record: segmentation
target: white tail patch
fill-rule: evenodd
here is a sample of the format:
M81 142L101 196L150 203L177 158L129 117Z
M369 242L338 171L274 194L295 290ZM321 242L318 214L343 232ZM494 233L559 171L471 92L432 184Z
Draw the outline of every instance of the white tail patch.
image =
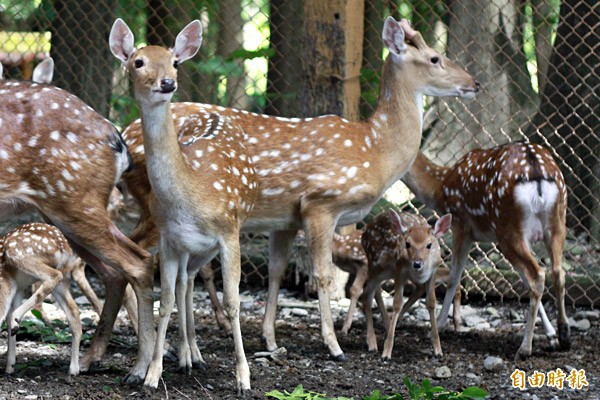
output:
M556 203L559 191L555 182L551 181L542 180L538 181L523 182L516 185L514 189L515 197L515 201L522 207L523 213L523 222L522 229L525 240L530 244L540 241L544 239L544 232L548 230L547 224L553 207Z

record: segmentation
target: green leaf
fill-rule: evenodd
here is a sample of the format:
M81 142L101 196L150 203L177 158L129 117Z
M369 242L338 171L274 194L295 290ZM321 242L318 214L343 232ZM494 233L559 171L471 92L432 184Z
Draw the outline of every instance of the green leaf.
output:
M39 310L36 309L32 309L31 312L38 320L43 321L42 314Z
M485 398L488 394L488 392L478 387L468 387L462 391L461 395L464 396L474 399L481 399Z

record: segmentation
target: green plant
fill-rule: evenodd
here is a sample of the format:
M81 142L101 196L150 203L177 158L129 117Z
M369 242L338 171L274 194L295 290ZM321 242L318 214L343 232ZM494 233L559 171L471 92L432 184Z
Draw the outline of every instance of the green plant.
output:
M431 386L431 382L425 378L420 385L412 383L409 378L404 378L403 381L409 392L409 398L413 400L475 400L484 399L488 394L486 391L478 387L469 387L460 392L456 392L450 391L440 386ZM293 392L286 391L282 392L277 390L271 391L265 394L266 397L273 397L279 400L311 400L315 399L330 400L354 400L354 398L342 397L329 398L324 394L305 390L302 385L298 385ZM378 389L370 395L362 398L361 400L404 400L404 397L398 393L390 395L382 395Z

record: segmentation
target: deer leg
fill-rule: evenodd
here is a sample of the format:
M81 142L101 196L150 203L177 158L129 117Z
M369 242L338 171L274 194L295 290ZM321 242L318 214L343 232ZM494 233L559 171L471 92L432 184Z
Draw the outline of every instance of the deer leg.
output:
M139 317L138 314L138 306L136 296L134 291L131 285L127 285L123 297L123 305L125 308L129 317L132 328L137 336L139 327L138 322Z
M368 268L362 267L356 271L356 275L354 280L350 289L350 300L351 300L347 315L343 326L341 330L342 334L346 335L351 327L355 311L356 311L358 299L363 291L363 287L367 278L368 272Z
M180 262L182 254L167 244L165 239L161 237L160 244L160 266L161 288L161 294L159 314L159 321L152 360L145 376L144 385L156 389L163 370L163 352L166 334L170 317L174 308L176 284L180 266Z
M81 262L75 266L71 272L72 279L77 283L85 297L89 300L97 314L100 315L102 311L102 304L97 295L92 288L85 274L85 268L86 264L83 262Z
M389 327L388 326L386 338L384 344L384 349L382 355L382 360L387 360L391 359L391 355L393 350L395 335L396 326L401 313L403 298L403 294L404 290L405 282L401 277L396 277L395 281L395 285L393 303L393 311Z
M390 323L390 318L387 311L386 306L383 300L382 295L382 290L381 285L376 289L375 294L375 300L378 306L378 308L381 314L382 323L386 331L389 327Z
M176 281L176 299L178 311L179 347L179 368L187 374L191 374L192 366L191 352L188 335L188 323L190 322L193 326L193 319L191 321L187 321L188 315L187 309L188 305L187 303L188 281L189 283L188 268L189 254L183 254L179 260L179 266Z
M43 305L43 301L44 299L38 303L32 308L40 313L42 319L46 325L49 325L51 322L49 318L44 310ZM33 293L34 292L39 289L40 283L41 282L34 282L31 289Z
M441 345L435 312L436 312L435 276L435 275L433 275L427 285L427 308L429 312L431 327L432 344L434 351L434 356L441 357L442 355L442 350ZM457 293L461 293L458 290ZM456 304L453 305L456 307Z
M515 356L515 360L522 360L530 356L532 352L532 345L535 322L544 289L545 272L537 263L531 254L526 243L520 238L515 238L514 235L505 235L500 244L500 248L502 252L506 257L518 270L522 271L525 278L526 285L529 289L530 300L529 305L529 309L526 320L525 332L522 343Z
M278 347L275 337L275 324L277 309L278 296L280 285L285 273L290 255L293 242L296 232L294 229L289 231L275 231L270 233L269 240L269 254L268 273L269 277L268 292L262 328L263 337L268 351L275 351Z
M416 283L410 297L409 298L406 303L405 302L400 313L400 318L402 318L404 314L410 310L410 309L418 299L420 299L427 289L425 285L418 285Z
M332 271L333 271L332 252L332 244L334 229L336 224L329 212L318 207L309 208L304 204L305 210L310 210L310 215L305 215L304 225L310 258L314 269L313 273L317 286L319 305L321 320L321 329L322 337L332 357L336 361L345 361L347 358L340 347L335 333L330 305L330 289L333 282Z
M194 307L193 303L194 289L194 281L197 274L197 270L191 271L188 270L188 287L186 294L186 307L185 311L187 315L186 320L187 324L186 327L191 356L192 364L192 368L205 370L207 366L206 362L204 361L197 343L195 328ZM210 266L210 262L203 264ZM188 268L189 270L189 262L188 264Z
M556 292L557 322L558 330L558 337L561 349L566 350L571 348L569 327L565 305L565 273L562 264L562 257L564 244L566 233L565 228L564 215L558 215L553 221L553 226L551 226L551 234L544 239L551 259L553 284Z
M226 318L223 311L221 304L217 295L217 292L214 281L214 272L211 263L206 263L200 267L199 271L201 276L203 280L211 302L214 311L218 326L225 330L227 334L231 334L231 326L229 322Z
M40 282L38 289L24 302L17 307L13 312L12 319L7 321L10 336L16 335L19 323L25 314L49 295L50 295L63 279L63 274L59 271L43 263L34 259L27 261L26 265L21 265L20 269L25 273L32 276Z
M89 212L79 211L83 216L77 216L69 223L58 224L78 254L95 269L106 288L106 299L97 329L89 350L81 360L80 367L82 371L88 370L92 362L100 359L105 352L123 296L127 281L131 284L136 295L138 306L138 352L135 364L124 381L134 383L142 381L152 358L152 344L154 340L152 301L153 275L151 255L130 240L110 221L104 207L89 207Z
M244 350L239 314L240 310L239 286L241 277L241 260L240 255L239 232L235 232L227 237L221 239L220 247L222 264L223 286L223 294L225 314L228 317L231 324L236 358L236 378L238 391L238 395L244 395L248 393L250 389L250 372Z
M69 289L70 282L67 280L63 280L53 292L55 299L66 315L67 320L72 333L71 352L71 358L69 370L70 375L75 376L79 374L79 351L82 334L82 327L80 317L80 312L79 308L73 299Z
M450 280L448 284L441 311L438 317L438 324L440 329L443 329L446 325L450 307L461 280L462 274L465 268L471 242L465 239L465 236L458 224L453 224L452 228L453 232L453 251L451 263Z
M7 349L7 358L6 373L11 375L14 371L14 366L16 362L16 335L11 334L11 328L10 321L13 321L13 313L15 306L21 303L23 298L23 290L17 289L9 306L6 318L8 330Z
M361 301L363 306L363 311L365 315L365 319L367 328L367 341L368 351L377 351L377 339L375 334L373 321L372 310L372 304L375 292L380 285L380 281L375 276L371 276L365 283L363 293L361 297Z

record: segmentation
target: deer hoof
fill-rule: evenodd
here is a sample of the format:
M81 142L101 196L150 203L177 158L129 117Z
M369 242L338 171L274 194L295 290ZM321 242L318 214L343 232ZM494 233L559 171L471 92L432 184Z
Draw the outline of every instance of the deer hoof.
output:
M237 397L239 399L249 399L251 396L251 389L242 387L242 385L240 384L238 384Z
M194 369L205 371L208 369L208 366L206 362L202 361L196 361L192 363L193 370Z
M138 385L143 383L144 379L138 376L131 374L127 374L123 381L128 384L133 385Z
M560 348L563 350L570 350L571 346L570 335L570 329L568 323L564 323L558 325L559 336Z
M522 361L523 361L530 357L531 355L531 353L527 353L519 349L516 354L515 357L515 362Z
M333 360L337 362L344 362L348 361L348 357L344 354L346 353L341 353L338 355L332 355Z
M391 360L391 357L386 356L382 356L381 361L385 363Z

